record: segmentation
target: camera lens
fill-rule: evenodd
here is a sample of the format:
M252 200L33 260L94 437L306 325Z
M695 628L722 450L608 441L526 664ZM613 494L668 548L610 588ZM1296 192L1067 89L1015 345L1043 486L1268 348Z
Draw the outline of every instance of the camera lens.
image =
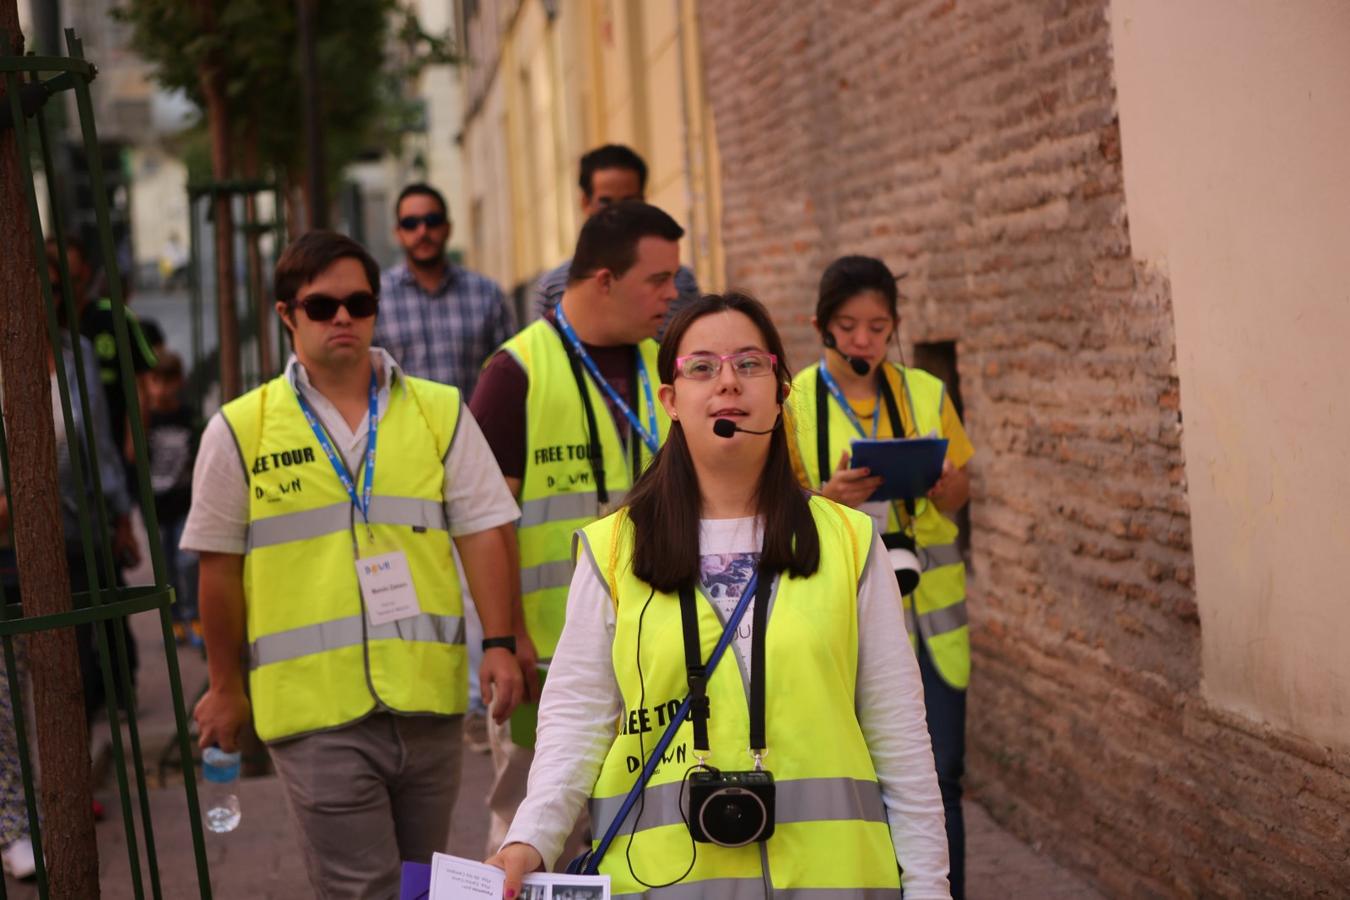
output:
M724 788L713 793L702 806L699 812L701 828L712 843L727 847L739 847L750 843L756 839L764 829L767 818L767 812L763 803L754 793L740 788Z
M732 804L726 804L722 810L722 817L725 825L733 826L740 822L744 817L744 813L739 806Z

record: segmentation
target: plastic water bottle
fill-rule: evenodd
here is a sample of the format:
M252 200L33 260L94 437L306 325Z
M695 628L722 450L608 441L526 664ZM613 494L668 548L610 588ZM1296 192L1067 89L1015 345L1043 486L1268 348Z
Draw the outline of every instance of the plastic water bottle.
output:
M228 753L213 745L205 750L202 757L202 770L205 783L202 800L205 811L205 818L208 829L216 833L232 832L239 824L241 817L240 803L236 792L240 768L241 756L239 752Z

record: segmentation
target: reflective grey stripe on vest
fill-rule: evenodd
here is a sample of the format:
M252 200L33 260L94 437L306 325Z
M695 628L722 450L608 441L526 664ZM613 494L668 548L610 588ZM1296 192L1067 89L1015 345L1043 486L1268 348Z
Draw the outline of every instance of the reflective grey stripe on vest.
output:
M545 563L521 569L521 593L527 594L552 588L569 586L573 573L574 566L571 559Z
M958 545L954 543L917 548L916 554L921 562L923 571L927 571L944 566L962 564L964 561Z
M775 821L780 824L815 821L860 820L872 822L886 822L884 807L878 783L848 778L808 778L776 782L775 789ZM638 827L644 829L684 823L680 805L681 782L673 782L645 789L645 805ZM590 800L591 822L595 823L596 833L604 833L621 808L626 795ZM639 807L635 804L619 833L626 833L631 826L631 818Z
M920 633L929 638L936 637L968 625L968 612L965 599L943 608L918 615Z
M600 513L596 491L582 491L552 495L522 502L521 507L522 514L518 524L521 529L556 521L566 521L583 518L595 518ZM610 507L615 508L623 501L626 491L610 491Z
M348 529L353 521L351 502L342 502L294 513L255 520L250 523L246 543L246 552L265 547L320 537ZM439 502L415 498L387 496L373 496L371 503L370 515L372 524L401 525L417 528L443 530L447 528L443 504Z
M761 877L699 880L633 894L612 894L612 900L639 900L644 897L653 900L744 900L763 900L766 894L765 882ZM902 891L898 888L775 888L772 895L776 900L900 900Z
M461 617L422 613L415 616L373 627L368 626L362 614L274 633L259 638L250 645L250 665L252 669L317 653L361 644L368 632L369 639L401 639L406 641L427 642L455 645L465 642L465 625Z

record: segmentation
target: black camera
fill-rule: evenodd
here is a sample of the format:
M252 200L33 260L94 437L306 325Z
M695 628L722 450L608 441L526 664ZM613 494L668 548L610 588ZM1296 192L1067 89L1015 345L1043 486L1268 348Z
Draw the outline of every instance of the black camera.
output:
M689 778L689 827L693 840L728 847L740 847L756 841L765 841L774 834L775 788L772 773L763 770L728 772L708 769L693 772Z
M914 539L900 532L882 534L883 543L887 550L891 566L894 571L903 597L913 593L919 583L922 571L922 565L917 553L917 548Z

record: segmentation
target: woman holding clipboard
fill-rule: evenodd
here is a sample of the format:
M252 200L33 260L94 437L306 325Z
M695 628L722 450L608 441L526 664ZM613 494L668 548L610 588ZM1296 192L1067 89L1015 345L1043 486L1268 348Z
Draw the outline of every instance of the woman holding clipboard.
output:
M741 294L703 296L671 320L658 357L659 399L672 421L669 437L616 513L580 529L565 622L541 700L537 746L528 789L501 850L487 862L505 869L507 900L519 891L522 874L553 864L579 810L588 802L597 843L583 872L609 875L614 898L752 898L796 895L797 890L835 897L901 898L901 866L906 899L949 897L942 816L915 659L893 636L903 627L899 590L872 522L863 514L802 489L793 472L788 431L781 412L791 388L780 338L762 305Z
M923 678L928 720L946 816L953 897L963 896L964 834L961 806L965 721L965 690L969 682L970 648L965 601L965 567L957 544L958 528L952 518L969 501L970 481L964 467L974 452L942 382L928 372L891 363L886 354L899 325L896 279L880 260L862 256L845 256L831 263L822 276L814 321L825 349L821 361L804 369L794 378L790 413L795 433L794 466L802 483L827 497L871 514L891 551L898 579L908 592L904 599L906 622ZM938 437L949 441L941 477L925 496L908 501L867 501L882 483L865 468L850 468L850 442L856 439ZM915 547L922 573L914 590L902 548Z

